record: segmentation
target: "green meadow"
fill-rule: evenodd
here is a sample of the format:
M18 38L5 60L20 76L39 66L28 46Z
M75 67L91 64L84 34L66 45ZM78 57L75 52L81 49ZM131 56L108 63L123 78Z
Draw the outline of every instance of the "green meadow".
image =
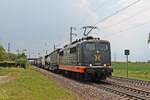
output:
M139 79L144 80L150 80L150 63L129 63L128 66L128 77L131 78ZM113 62L112 65L114 70L113 75L113 76L126 77L126 63L124 62Z
M71 91L65 89L61 86L56 83L56 82L49 79L45 76L40 73L35 71L31 68L24 69L22 68L2 68L0 67L0 100L75 100L77 99L73 94ZM1 78L1 77L6 76L5 78Z

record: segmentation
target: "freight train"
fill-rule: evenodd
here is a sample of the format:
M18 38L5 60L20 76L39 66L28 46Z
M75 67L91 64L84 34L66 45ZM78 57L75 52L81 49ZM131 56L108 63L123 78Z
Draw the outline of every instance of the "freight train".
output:
M111 51L110 42L105 40L101 40L100 38L88 37L87 37L75 41L68 45L66 45L62 48L57 49L42 58L38 58L34 63L35 65L51 71L59 73L66 74L72 77L80 78L86 80L95 81L104 80L112 75L113 70L111 66Z

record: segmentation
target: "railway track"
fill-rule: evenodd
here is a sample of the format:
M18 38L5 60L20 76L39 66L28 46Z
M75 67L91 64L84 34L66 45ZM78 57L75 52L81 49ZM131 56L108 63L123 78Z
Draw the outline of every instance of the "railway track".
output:
M33 66L34 69L39 72L51 79L55 80L55 81L60 83L61 85L62 86L74 92L78 95L84 98L82 99L85 100L123 100L125 99L117 95L115 95L111 93L104 91L103 90L93 86L94 85L90 85L88 81L87 83L83 82L77 81L73 79L67 78L62 75L54 73L51 72L37 67ZM78 99L80 100L80 98Z
M145 91L129 87L124 86L110 82L111 81L103 81L102 84L92 83L90 84L93 85L95 87L102 89L108 92L110 92L114 94L120 95L120 96L128 99L139 100L150 100L150 92Z
M148 88L149 87L150 89L150 81L139 80L135 79L126 78L120 77L112 77L108 79L113 80L114 80L122 82L126 82L131 84L135 84L135 85L144 87Z
M107 99L107 92L108 94L110 93L112 97L118 96L116 97L120 98L119 97L124 99L141 100L150 100L150 91L146 91L141 89L138 89L134 87L129 86L131 87L129 87L125 85L123 85L127 82L125 80L125 82L123 81L122 83L124 82L124 84L121 84L118 82L118 80L121 81L120 79L114 78L114 81L107 80L103 81L100 82L102 83L95 83L91 82L83 83L81 81L81 85L79 81L78 83L78 80L76 84L72 83L71 86L72 84L74 88L75 86L75 90L78 86L78 90L76 91L80 91L79 95L80 93L82 94L85 93L87 97L87 93L89 92L89 94L88 94L89 98L95 98L96 96L98 97L99 95L97 94L106 95L105 99L106 97ZM83 88L84 84L85 86L85 89L84 90ZM41 69L43 71L44 71L43 73L47 72L45 71ZM115 79L117 80L116 83L115 81L114 83ZM87 88L89 88L90 86L90 90L88 89L86 89ZM68 87L68 82L66 83L67 85ZM111 99L113 98L109 99L109 100L113 100ZM91 96L89 96L89 95L93 95ZM61 75L56 75L59 76ZM119 100L121 99L116 99ZM79 83L80 85L78 85ZM93 91L94 89L94 93ZM100 89L100 93L99 91ZM82 90L82 93L81 92ZM91 94L92 93L94 94Z

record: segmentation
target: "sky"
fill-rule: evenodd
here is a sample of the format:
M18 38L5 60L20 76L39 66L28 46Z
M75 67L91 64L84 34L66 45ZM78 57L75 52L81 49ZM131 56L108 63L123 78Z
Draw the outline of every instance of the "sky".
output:
M90 35L106 40L110 41L111 44L112 60L125 61L125 57L124 52L125 49L130 49L130 53L129 58L130 61L146 61L150 59L150 44L147 44L148 36L150 32L150 0L0 0L0 42L7 50L7 44L10 43L10 48L11 52L17 52L17 51L21 52L25 49L28 56L32 57L36 57L45 55L47 49L49 53L53 50L54 44L55 44L57 48L61 47L69 43L69 34L71 25L77 29L72 31L78 35L73 37L74 40L83 37L83 31L81 28L88 25L94 25L98 27L98 29L93 31ZM128 6L137 1L139 1L133 5L129 7ZM106 18L106 20L102 21L101 20ZM117 12L118 14L112 15Z

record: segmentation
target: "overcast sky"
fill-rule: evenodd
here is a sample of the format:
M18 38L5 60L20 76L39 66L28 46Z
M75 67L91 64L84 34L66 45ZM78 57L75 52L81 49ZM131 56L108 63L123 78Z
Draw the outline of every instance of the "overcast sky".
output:
M150 0L0 0L0 42L6 49L9 41L11 44L11 51L15 53L18 48L20 50L27 49L27 53L33 57L37 57L39 51L40 55L45 55L45 50L49 50L50 53L53 49L53 45L56 44L57 48L69 43L69 27L72 26L76 27L75 33L78 33L78 37L74 37L74 39L78 38L82 36L82 30L80 30L81 27L87 25L95 25L98 27L98 31L93 31L91 35L98 36L102 39L111 41L112 53L112 59L121 60L121 61L125 60L124 49L131 49L131 54L129 59L133 61L146 61L150 59L150 45L147 44L148 33L150 33ZM131 4L136 1L140 1L139 2L125 9L113 16L108 18L102 22L99 22L104 18L111 15L117 11Z

